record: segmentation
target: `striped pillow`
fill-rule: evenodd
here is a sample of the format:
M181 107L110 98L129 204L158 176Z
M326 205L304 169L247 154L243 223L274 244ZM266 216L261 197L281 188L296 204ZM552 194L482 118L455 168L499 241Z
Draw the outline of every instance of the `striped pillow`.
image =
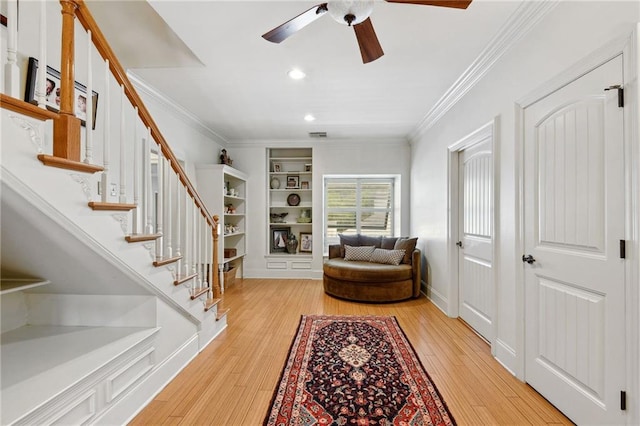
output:
M385 264L395 265L399 265L403 259L405 254L405 250L395 250L381 249L377 248L373 252L369 261L371 262Z
M375 246L353 246L345 245L345 254L344 259L347 261L370 261L371 256L375 249Z

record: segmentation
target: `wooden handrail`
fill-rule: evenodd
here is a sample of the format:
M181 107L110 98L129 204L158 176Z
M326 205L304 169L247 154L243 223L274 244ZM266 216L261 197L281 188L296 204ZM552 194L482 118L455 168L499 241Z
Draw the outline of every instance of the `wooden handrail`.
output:
M150 128L152 137L158 144L165 158L169 159L171 166L178 176L180 180L187 190L213 230L216 235L218 233L216 223L213 219L202 200L179 163L176 157L170 148L133 85L128 78L125 70L117 58L87 7L83 0L72 0L77 4L76 15L78 20L85 30L91 30L93 43L102 58L109 61L110 70L117 82L124 86L125 94L133 106L137 106L139 117L146 127Z

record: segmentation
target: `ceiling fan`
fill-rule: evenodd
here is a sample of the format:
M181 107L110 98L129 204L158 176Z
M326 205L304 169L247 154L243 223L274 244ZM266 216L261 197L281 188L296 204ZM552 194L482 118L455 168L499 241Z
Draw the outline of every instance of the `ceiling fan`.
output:
M372 12L374 0L334 0L314 6L306 11L261 36L270 42L279 43L314 21L327 12L338 22L353 27L361 52L363 63L371 62L381 57L384 53L377 37L369 16ZM466 9L473 0L385 0L392 3L402 3Z

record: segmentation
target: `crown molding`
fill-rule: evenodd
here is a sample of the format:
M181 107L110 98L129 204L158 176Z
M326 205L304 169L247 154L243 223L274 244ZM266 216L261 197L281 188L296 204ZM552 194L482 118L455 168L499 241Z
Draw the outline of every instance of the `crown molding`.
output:
M156 89L134 73L129 70L126 74L137 90L142 93L151 98L190 127L195 129L205 136L210 138L219 144L228 146L229 142L226 138L212 130L200 119L180 105Z
M479 55L436 103L422 120L415 130L410 133L409 138L411 142L416 141L441 118L470 90L489 72L495 63L559 3L559 0L546 0L542 1L526 0L518 7L487 45Z

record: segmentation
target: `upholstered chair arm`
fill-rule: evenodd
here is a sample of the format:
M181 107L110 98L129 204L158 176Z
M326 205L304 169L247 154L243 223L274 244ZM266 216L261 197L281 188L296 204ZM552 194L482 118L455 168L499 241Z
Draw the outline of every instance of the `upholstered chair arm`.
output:
M420 293L421 285L421 250L416 248L412 253L412 265L413 287L413 297L415 298L419 297Z
M335 245L329 245L328 249L328 257L329 259L333 258L342 257L339 243Z

